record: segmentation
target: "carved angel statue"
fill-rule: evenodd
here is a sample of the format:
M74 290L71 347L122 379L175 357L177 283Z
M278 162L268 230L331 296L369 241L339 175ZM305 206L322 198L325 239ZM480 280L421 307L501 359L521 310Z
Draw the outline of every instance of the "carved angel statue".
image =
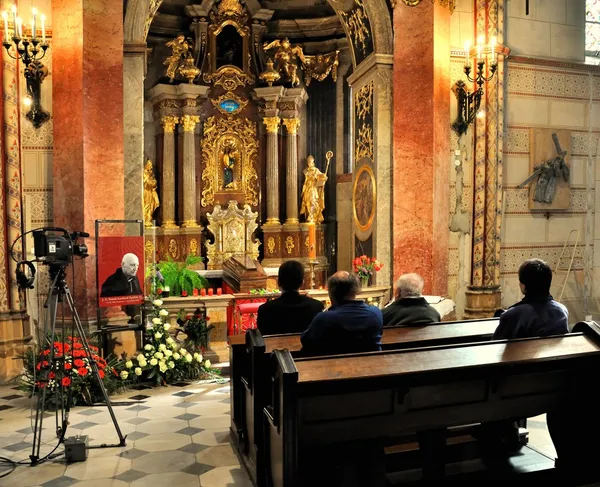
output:
M166 73L171 83L174 79L178 69L185 59L191 55L190 50L191 47L188 41L183 34L179 34L176 38L166 43L167 47L171 48L172 52L170 56L166 58L163 64L167 66Z
M314 158L311 154L307 159L307 167L304 171L305 178L301 195L301 209L300 213L305 216L307 222L319 224L324 220L323 216L324 206L324 185L328 178L326 173L321 172L315 165Z
M337 70L339 63L339 51L337 50L333 52L325 54L307 55L304 56L303 67L306 75L305 80L306 86L310 86L311 79L315 79L318 81L323 81L331 73L334 83L337 79Z
M146 227L153 227L153 214L159 206L159 197L156 189L157 187L157 181L153 172L153 165L151 160L147 159L144 169L143 178L143 199L144 223Z
M291 46L289 39L285 38L282 40L277 39L269 43L264 43L263 48L266 51L278 48L274 55L275 64L278 71L283 71L291 83L292 87L298 86L300 83L299 77L297 75L297 66L295 62L298 58L303 64L305 57L302 48L299 46Z

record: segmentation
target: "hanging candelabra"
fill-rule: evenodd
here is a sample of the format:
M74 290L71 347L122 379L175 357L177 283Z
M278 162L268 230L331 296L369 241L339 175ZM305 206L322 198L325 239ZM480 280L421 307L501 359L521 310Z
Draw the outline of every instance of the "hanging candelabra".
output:
M50 118L50 114L41 106L41 84L48 74L48 68L41 63L49 46L46 40L45 15L39 15L41 26L41 40L38 36L37 24L38 20L38 10L32 7L31 35L27 37L27 31L23 32L23 21L17 14L17 7L12 6L12 30L9 26L8 12L2 12L4 27L3 45L11 58L21 60L24 66L24 75L26 80L27 96L24 103L29 106L29 110L26 114L26 118L31 121L34 127L38 128Z
M483 41L483 37L479 37L476 48L472 49L469 42L465 46L465 58L464 73L469 81L477 84L477 89L473 92L469 91L464 81L460 80L456 81L452 89L457 99L458 109L457 117L452 126L453 130L460 136L466 133L469 126L478 114L483 94L483 85L493 78L497 69L497 53L498 47L496 43L496 37L492 38L490 45L484 45ZM473 56L475 58L476 70L474 77L471 76ZM486 70L489 74L486 77ZM489 66L489 71L485 68Z

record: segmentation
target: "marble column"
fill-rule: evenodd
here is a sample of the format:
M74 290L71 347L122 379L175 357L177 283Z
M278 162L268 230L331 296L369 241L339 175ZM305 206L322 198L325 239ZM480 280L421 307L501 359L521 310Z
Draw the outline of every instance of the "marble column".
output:
M447 295L448 232L449 214L447 208L449 196L449 175L448 160L450 131L450 11L439 2L422 2L416 7L407 6L404 2L397 2L394 12L394 25L402 27L394 29L393 100L393 136L394 140L393 175L393 268L395 276L408 272L418 272L425 280L425 294Z
M344 166L346 162L344 159L345 149L348 140L344 132L345 124L345 115L343 107L345 102L344 95L344 87L346 83L346 75L352 64L350 51L346 48L340 52L339 58L340 62L338 69L336 84L336 105L340 108L336 110L336 151L335 156L336 174L340 175L344 173Z
M139 44L126 44L124 48L123 78L124 120L124 163L125 219L135 220L143 218L143 165L145 160L144 153L144 81L146 69L146 43Z
M94 254L95 219L124 219L123 90L123 3L118 0L106 0L95 2L85 2L81 0L56 0L52 2L53 104L53 180L54 224L58 227L89 232L91 237L87 242L91 254ZM80 317L85 322L96 321L96 260L93 255L77 264L74 288Z
M182 227L198 227L196 212L196 173L195 168L196 164L195 157L195 129L196 125L200 120L200 116L188 115L184 115L181 120L183 128L183 220Z
M175 166L175 127L179 120L179 117L173 116L163 116L161 120L163 131L163 147L161 193L162 219L162 228L176 228L175 217L175 199L176 195L175 186Z
M280 122L279 116L273 117L264 117L263 119L267 132L266 156L267 212L266 225L280 225L279 214L279 197L278 144L278 129Z
M285 118L283 122L287 130L287 138L286 181L286 219L285 224L299 224L298 213L298 180L297 131L301 121L297 118Z

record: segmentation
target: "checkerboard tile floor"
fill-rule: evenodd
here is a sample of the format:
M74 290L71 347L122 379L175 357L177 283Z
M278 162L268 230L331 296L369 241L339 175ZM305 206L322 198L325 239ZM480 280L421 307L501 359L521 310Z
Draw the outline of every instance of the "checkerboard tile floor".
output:
M89 450L87 462L66 464L63 456L35 467L20 466L8 476L0 479L1 487L138 487L154 485L173 485L179 487L248 487L252 485L229 442L230 405L229 400L229 384L182 385L132 391L111 398L120 428L127 437L127 446ZM34 401L10 386L0 386L0 455L16 461L27 460L31 452ZM75 407L70 414L70 425L66 436L88 435L90 445L118 442L118 438L106 407ZM55 414L47 414L44 420L44 434L41 455L49 453L55 447ZM0 464L0 474L5 471Z

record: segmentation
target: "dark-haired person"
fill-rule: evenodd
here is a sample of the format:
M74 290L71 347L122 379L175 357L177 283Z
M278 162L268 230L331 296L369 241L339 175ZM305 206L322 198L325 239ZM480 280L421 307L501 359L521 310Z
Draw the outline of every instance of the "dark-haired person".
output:
M524 298L504 311L499 310L495 313L500 317L499 324L492 338L494 340L542 337L565 334L569 332L568 325L568 312L565 306L555 301L550 293L550 289L552 281L552 270L544 260L534 258L526 261L520 266L518 273L521 292L524 294ZM507 420L483 424L481 434L483 460L490 464L501 463L506 464L506 454L518 446L518 439L519 429L516 421ZM547 417L549 430L554 440L551 424L554 417L553 412L548 412Z
M500 315L499 325L494 334L492 339L512 339L555 335L568 333L568 312L565 306L554 300L550 293L550 289L552 281L552 271L546 263L539 259L529 259L521 265L518 272L521 292L524 294L524 298Z
M314 355L326 355L374 351L381 350L381 342L383 319L381 310L355 298L360 291L360 283L356 275L343 271L338 271L328 279L328 292L332 305L327 311L316 316L301 338L304 353Z
M304 332L317 314L323 311L325 305L320 301L300 294L299 290L304 280L304 267L300 262L293 260L284 262L279 268L278 275L278 285L282 293L280 297L264 303L258 308L257 319L257 327L263 336L275 334L298 333Z
M360 282L355 275L342 270L332 275L327 282L329 295L332 305L328 310L317 315L301 338L303 355L328 355L376 351L381 350L381 342L383 319L381 309L355 299L360 290ZM300 485L320 485L382 487L386 486L385 471L385 456L383 444L378 440L358 442L350 442L313 449L307 453L311 457L310 468L304 472L310 479L302 479ZM318 478L309 477L317 472ZM334 479L326 477L328 472Z

